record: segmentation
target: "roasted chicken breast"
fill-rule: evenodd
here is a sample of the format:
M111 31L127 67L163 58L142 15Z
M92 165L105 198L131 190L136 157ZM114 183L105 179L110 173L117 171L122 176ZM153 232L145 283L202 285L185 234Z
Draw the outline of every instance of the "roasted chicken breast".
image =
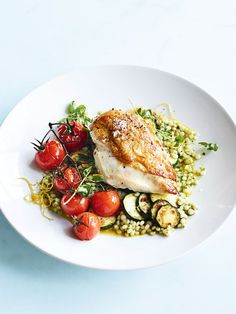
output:
M96 146L94 152L94 156L97 169L104 177L107 183L117 188L127 188L134 191L153 193L166 193L177 194L176 174L169 160L169 157L162 144L150 126L146 123L144 119L137 114L120 110L111 110L98 116L91 126L91 137Z

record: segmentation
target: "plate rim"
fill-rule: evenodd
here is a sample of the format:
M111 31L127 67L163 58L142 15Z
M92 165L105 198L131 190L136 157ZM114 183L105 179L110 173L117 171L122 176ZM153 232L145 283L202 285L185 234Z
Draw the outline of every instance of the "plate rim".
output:
M212 100L214 103L228 119L234 129L236 136L236 124L234 120L223 105L219 103L216 99L203 89L196 84L186 79L181 76L165 71L157 69L159 68L136 65L114 64L115 65L109 64L111 65L101 65L79 66L72 70L65 72L54 77L39 85L29 92L29 93L19 100L6 116L2 122L0 128L0 135L4 130L4 126L7 122L9 118L14 112L24 101L42 88L44 88L51 83L55 81L79 72L89 70L107 70L127 68L134 69L138 69L151 71L162 73L168 77L172 77L183 82L189 86L194 87L198 91ZM134 270L152 268L164 265L169 263L189 253L194 249L198 248L207 241L221 229L224 224L229 218L233 212L235 208L236 204L236 199L230 211L222 222L218 226L215 230L204 239L200 241L200 242L184 252L174 257L171 257L159 263L151 263L145 266L125 267L102 267L90 266L76 262L70 261L70 260L47 251L33 242L18 230L18 229L11 221L7 214L7 212L2 209L1 198L0 199L0 210L2 214L10 225L20 236L34 247L42 252L59 260L70 264L85 268L98 270L117 271ZM0 182L1 184L1 177Z

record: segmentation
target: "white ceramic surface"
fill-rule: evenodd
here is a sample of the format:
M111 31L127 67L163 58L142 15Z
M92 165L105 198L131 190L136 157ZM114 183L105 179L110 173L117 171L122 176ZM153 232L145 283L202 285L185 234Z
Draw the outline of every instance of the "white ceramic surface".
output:
M77 71L61 76L37 89L30 94L19 103L7 117L0 130L0 204L2 211L8 220L22 236L41 250L65 261L87 267L103 269L132 269L148 267L162 264L184 254L210 236L222 223L233 209L236 199L236 131L233 122L224 110L216 101L203 91L191 83L170 74L153 69L129 66L111 66L107 67L82 68ZM200 140L219 143L219 152L209 154L204 160L207 170L206 174L194 191L192 198L198 205L199 211L195 216L190 218L186 229L174 231L168 238L143 236L130 239L105 235L100 235L91 242L80 242L69 236L69 223L57 217L51 223L42 217L38 207L27 203L23 200L28 191L26 185L16 178L24 176L34 181L42 176L32 165L34 152L30 143L35 137L39 138L46 132L48 122L57 120L63 116L66 106L72 99L87 105L90 114L111 108L127 108L131 106L130 101L137 106L144 106L154 108L162 101L167 101L172 104L177 118L185 122L197 130L201 135Z

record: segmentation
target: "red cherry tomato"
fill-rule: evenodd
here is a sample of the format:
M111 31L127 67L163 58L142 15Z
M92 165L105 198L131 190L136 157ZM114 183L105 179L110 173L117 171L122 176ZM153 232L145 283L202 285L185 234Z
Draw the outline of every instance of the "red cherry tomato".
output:
M91 207L94 212L95 213L100 216L106 217L111 216L115 214L119 211L120 207L121 204L119 195L116 191L110 190L109 191L105 191L97 192L91 196L90 203L91 201Z
M71 122L63 124L58 128L58 132L57 132L60 139L63 143L68 151L69 152L74 152L84 147L86 143L88 137L88 133L87 132L81 124L75 121L76 122Z
M35 161L38 167L41 169L45 171L51 170L55 170L60 164L63 160L65 156L65 152L63 147L59 141L55 140L51 140L44 144L42 150L37 151L37 152L35 156Z
M78 215L88 210L89 204L89 200L87 197L83 197L79 195L76 194L76 195L72 197L72 194L66 194L62 197L61 202L61 206L64 213L70 216L74 215ZM71 200L68 199L72 198L71 199Z
M74 225L73 229L75 234L78 239L83 240L90 240L96 236L99 233L100 229L100 222L98 217L94 214L90 212L86 212L81 214L78 216L78 223Z
M81 178L79 173L76 168L72 167L63 167L60 172L58 171L55 175L53 182L54 188L58 191L62 193L64 193L69 190L72 189L76 189L79 185L81 181Z

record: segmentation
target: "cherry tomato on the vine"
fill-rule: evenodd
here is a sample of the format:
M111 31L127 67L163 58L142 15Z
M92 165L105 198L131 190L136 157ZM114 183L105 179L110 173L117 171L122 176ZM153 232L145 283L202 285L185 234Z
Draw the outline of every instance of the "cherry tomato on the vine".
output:
M105 191L97 192L92 195L90 199L91 207L94 213L100 216L106 217L111 216L115 214L119 211L121 203L120 198L118 192L117 192L113 190L108 190L110 191Z
M57 132L60 139L63 143L68 151L69 152L74 152L84 147L86 143L88 136L88 132L84 129L83 125L78 122L74 121L74 122L65 123L63 124L59 127Z
M60 165L63 160L65 156L65 152L63 147L61 143L57 140L51 140L42 145L42 147L40 147L36 153L35 157L35 161L38 167L43 170L45 171L54 170Z
M77 216L78 215L88 210L89 204L89 200L87 197L83 197L77 194L72 197L73 194L65 194L61 199L61 206L64 213L70 216L75 215Z
M81 240L90 240L96 236L99 233L100 229L100 222L98 217L94 214L90 212L86 212L81 214L77 217L78 219L78 223L73 226L73 229L76 237Z
M58 191L62 193L64 193L69 190L72 189L76 189L79 185L81 181L81 178L79 173L76 168L72 167L65 167L66 166L63 167L57 171L56 172L53 181L54 188Z

